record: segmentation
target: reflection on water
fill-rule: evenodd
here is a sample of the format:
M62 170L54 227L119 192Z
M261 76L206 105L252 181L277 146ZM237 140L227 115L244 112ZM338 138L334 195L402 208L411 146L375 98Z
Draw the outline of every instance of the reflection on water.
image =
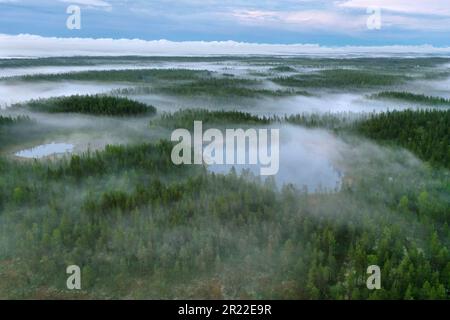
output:
M288 126L280 128L280 141L279 172L274 177L279 188L285 184L292 184L299 188L306 187L310 192L327 191L340 190L343 174L336 168L340 158L340 153L344 146L343 142L339 140L334 136L322 130L312 130L299 127ZM239 174L244 170L248 170L256 176L260 175L260 165L219 165L215 164L208 166L208 170L215 173L226 174L234 167ZM248 157L250 151L247 144L245 151Z
M71 144L61 143L53 143L37 146L30 149L20 151L15 154L17 157L26 158L41 158L46 157L52 155L67 153L71 153L75 147Z

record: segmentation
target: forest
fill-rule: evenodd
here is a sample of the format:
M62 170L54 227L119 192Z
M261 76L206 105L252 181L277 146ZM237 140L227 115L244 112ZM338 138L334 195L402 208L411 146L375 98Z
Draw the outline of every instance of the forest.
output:
M187 109L169 113L164 113L157 119L152 120L149 125L154 126L158 125L172 129L183 128L192 128L195 121L202 121L204 125L210 126L213 125L223 125L228 123L252 125L259 124L269 124L276 119L272 117L261 117L253 115L252 114L238 111L213 111L205 109Z
M156 80L188 80L203 76L207 76L211 73L207 71L202 71L183 69L131 69L127 70L118 70L96 71L88 71L72 73L42 74L28 75L13 78L16 80L29 81L56 81L65 80L88 81L122 82L129 82L144 83Z
M238 176L234 171L227 175L215 175L200 168L174 167L170 159L171 143L162 141L155 144L134 146L111 146L102 151L75 156L52 163L17 163L2 158L0 166L3 173L1 181L1 267L3 278L0 288L3 297L24 298L52 297L153 298L174 298L181 296L196 298L340 299L446 299L450 279L449 226L450 202L445 197L449 177L441 174L441 169L416 168L413 176L391 171L380 174L375 171L360 177L361 163L355 163L350 173L356 180L346 182L341 191L335 194L310 194L287 184L278 192L270 180L264 182L248 173ZM60 285L65 280L64 267L68 263L82 263L85 289L78 293L65 292ZM383 289L376 291L365 290L366 266L374 262L383 268ZM389 182L385 175L404 182L417 178L420 183L411 183L408 189ZM373 166L383 166L383 160L374 158ZM81 187L86 191L74 197L74 190ZM379 186L376 193L371 187L374 182Z
M0 59L0 68L79 66L129 65L131 69L33 74L2 78L4 89L24 85L39 92L32 100L18 99L0 114L0 299L337 299L341 300L376 299L450 299L450 114L445 98L436 90L424 95L412 93L416 80L439 79L447 71L439 69L450 60L436 57L403 59L393 58L224 57L80 57L29 59ZM206 166L176 166L171 159L170 132L178 128L192 129L193 121L203 121L205 127L238 127L279 128L291 134L286 155L299 154L320 164L310 174L319 176L325 166L338 173L339 185L334 189L313 189L292 179L280 184L277 176L263 179L246 169L219 173ZM29 159L18 157L15 152L55 142L69 143L75 145L74 152ZM68 264L81 266L82 290L70 291L66 286ZM382 272L382 289L369 291L366 285L368 265L378 265ZM108 85L102 94L66 93L66 84ZM40 96L50 84L58 96L48 99ZM311 170L304 164L293 157L293 169ZM182 68L155 69L170 63L182 63ZM405 110L395 110L400 101L412 107ZM410 86L404 91L390 91L397 85ZM288 178L294 178L295 171L288 171ZM308 157L316 151L320 157Z
M400 84L408 78L408 77L404 75L392 74L384 72L374 73L370 71L345 69L326 69L315 73L304 75L305 74L281 77L276 77L272 79L273 82L282 85L291 87L322 88L348 88L352 87L357 88L363 88L381 86L390 86Z
M418 103L433 106L450 106L450 99L439 97L428 96L423 94L415 94L408 92L401 92L385 91L370 96L370 98L377 99L390 99L399 100Z
M425 109L416 111L409 110L401 111L392 111L371 116L370 118L360 123L357 127L357 131L365 136L383 142L392 143L399 145L408 149L424 160L445 167L450 168L450 110L439 110Z
M86 95L84 96L78 95L73 96L47 99L33 100L29 101L24 104L16 104L11 107L18 108L24 107L35 111L53 113L78 113L95 115L118 116L135 116L141 114L156 114L156 108L127 98L101 95Z
M229 98L238 97L251 98L267 96L271 96L275 97L295 95L305 93L300 91L283 89L273 90L257 88L257 85L262 83L260 81L247 79L213 78L206 79L200 79L190 83L174 84L170 86L164 86L154 91L170 95L193 96L213 96L217 98Z
M450 150L450 110L428 109L415 110L409 109L401 111L388 111L374 114L364 113L354 113L350 112L331 114L304 114L292 115L284 119L286 122L311 128L325 128L339 134L353 134L360 135L374 140L380 143L403 147L411 151L423 160L436 165L449 168Z

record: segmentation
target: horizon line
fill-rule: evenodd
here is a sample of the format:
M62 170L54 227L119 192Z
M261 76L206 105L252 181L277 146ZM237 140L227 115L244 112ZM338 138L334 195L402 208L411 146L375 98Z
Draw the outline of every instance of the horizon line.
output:
M280 44L249 42L241 42L233 40L219 41L188 40L174 41L165 39L153 40L145 40L137 38L116 38L68 37L49 37L27 33L15 34L8 34L0 33L0 57L4 58L19 57L95 56L191 56L220 55L224 56L231 55L275 55L279 56L306 55L395 55L407 54L416 55L439 55L450 56L450 46L436 46L426 43L419 45L376 45L372 46L354 45L331 46L314 43L302 43Z

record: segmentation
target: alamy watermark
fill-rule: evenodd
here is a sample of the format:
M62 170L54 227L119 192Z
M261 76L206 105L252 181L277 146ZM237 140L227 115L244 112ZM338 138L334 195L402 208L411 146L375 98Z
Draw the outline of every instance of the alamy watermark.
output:
M171 156L172 162L177 165L185 164L189 165L193 164L198 165L260 165L260 174L264 176L275 175L279 172L279 129L226 129L224 134L221 130L212 128L203 132L203 125L202 121L194 121L194 127L193 138L190 131L186 129L176 129L171 136L171 141L179 143L174 146Z
M72 290L81 290L81 270L79 266L75 265L71 265L66 268L66 273L70 275L67 279L66 283L67 289Z
M370 274L366 282L367 288L370 290L377 290L381 289L381 270L379 266L375 265L372 265L367 268L367 274Z
M66 12L69 16L66 21L66 27L70 30L80 30L81 28L81 9L79 6L75 5L70 5L69 7L68 5Z
M369 14L369 16L366 23L368 29L371 30L380 30L382 26L381 9L382 8L373 6L368 8L367 9L367 14Z
M66 21L66 27L70 30L81 30L81 10L80 6L76 5L69 5L66 10L66 13L69 15ZM366 11L369 16L367 17L366 25L369 30L380 30L382 26L381 8L377 6L369 6Z

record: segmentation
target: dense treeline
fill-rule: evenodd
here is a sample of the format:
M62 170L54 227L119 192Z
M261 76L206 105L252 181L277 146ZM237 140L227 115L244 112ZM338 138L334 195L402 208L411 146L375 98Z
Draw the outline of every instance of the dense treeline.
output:
M173 146L170 142L164 141L154 144L147 144L132 146L119 146L107 145L104 151L87 152L81 155L74 155L67 159L63 159L59 165L55 167L50 166L46 169L48 177L56 178L73 177L78 179L82 177L100 175L135 167L138 167L143 170L156 171L166 174L171 174L176 175L181 167L174 166L170 158L160 156L170 153Z
M446 299L450 279L449 228L447 223L450 204L441 194L448 183L440 172L432 173L421 167L413 168L407 174L387 169L385 156L371 158L373 170L367 171L355 156L348 175L355 177L336 194L308 194L291 186L278 191L272 181L260 182L248 173L239 176L233 171L227 176L211 174L191 167L178 167L185 174L167 175L174 170L170 159L171 143L161 142L154 145L108 147L104 152L89 153L54 163L22 163L0 160L0 168L4 174L0 180L1 210L0 297L29 298L60 298L74 296L65 289L67 264L78 264L82 269L82 291L78 296L89 297L177 298L362 299ZM382 271L382 290L368 291L365 284L367 265L378 264ZM404 187L412 178L421 181ZM394 185L387 177L398 182Z
M359 123L357 127L357 132L375 140L389 142L402 146L410 150L424 160L450 168L450 110L407 110L403 111L391 111L373 115L368 119Z
M301 74L293 76L283 77L277 77L270 80L276 83L285 86L295 87L328 88L362 88L378 86L389 86L401 83L407 77L403 76L370 71L345 69L329 69L325 70L322 70L316 73Z
M446 105L450 105L450 99L443 98L441 97L429 96L422 94L415 94L408 92L404 92L384 91L370 96L370 98L377 99L392 99L418 103L423 104L435 106Z
M133 116L141 114L156 114L156 109L152 106L122 97L118 97L101 95L74 95L74 96L35 100L30 101L23 104L14 105L13 107L22 107L24 106L35 111L53 113L77 113L97 115L120 116Z
M186 299L450 299L450 239L449 110L400 111L377 114L303 114L292 116L258 117L248 113L200 110L184 110L152 119L152 125L170 128L191 128L195 120L201 120L207 125L269 125L275 122L330 129L344 138L342 152L334 164L342 173L342 185L336 190L311 193L305 188L288 184L279 188L271 177L264 180L246 171L238 174L233 170L226 175L212 173L202 166L175 166L171 160L172 142L164 141L125 145L109 145L104 149L46 161L14 161L0 155L0 298L62 299L67 298ZM374 70L405 71L431 69L449 59L343 59L277 58L268 57L236 58L238 62L260 65L275 64L319 68L333 66L368 67L365 75L351 74L349 80L319 79L321 71L309 82L344 89L346 82L354 87L377 85L382 82ZM195 88L197 81L187 74L184 80L174 72L168 76L167 87L182 87L181 94L187 96L221 94L219 82ZM28 123L26 118L0 118L1 139L13 141ZM75 264L82 269L81 290L75 293L66 289L66 267ZM381 270L381 290L368 290L366 285L368 265L379 265ZM226 58L175 58L155 58L176 61L219 61ZM229 78L248 90L259 90L256 83ZM400 148L392 148L390 144L407 148L429 162L425 165ZM129 76L129 81L145 83L157 78L143 77ZM356 137L360 135L389 144L381 146ZM139 57L120 57L112 60L140 61ZM232 94L233 81L228 81L223 90ZM106 118L114 124L132 119ZM26 130L23 135L34 137L33 131ZM60 63L56 60L42 61L36 63ZM149 131L160 132L162 128L151 127Z
M406 148L415 154L423 160L428 161L436 165L450 167L450 110L415 110L391 111L371 114L359 113L347 113L303 114L293 115L285 117L285 122L312 128L324 128L335 131L337 133L350 133L367 137L382 142L388 143Z
M158 80L189 80L210 75L210 71L182 69L129 69L125 70L88 71L67 73L51 74L44 74L28 75L17 77L15 79L27 81L59 81L63 80L86 81L119 82L141 82L146 83Z
M154 87L142 86L126 88L112 90L110 93L120 95L138 95L161 94L190 97L210 97L221 100L226 99L244 98L273 97L282 97L296 95L311 96L309 92L290 89L282 90L256 89L258 88L245 87L245 85L249 85L252 81L244 81L242 84L240 80L231 79L226 81L229 85L226 87L222 87L219 83L224 81L210 78L210 80L204 80L196 82L167 85L158 86ZM244 86L239 86L245 84Z
M347 112L335 113L329 113L305 113L286 116L284 118L285 122L309 128L324 128L330 130L336 131L341 130L347 130L353 128L357 126L357 122L363 119L367 118L368 115L364 113Z
M0 151L9 146L18 142L23 137L21 132L24 127L28 129L32 134L36 134L35 130L36 128L36 123L32 119L27 116L21 116L23 115L15 116L4 116L0 115Z
M270 68L269 70L275 72L283 72L281 73L288 72L294 72L298 71L294 68L290 66L280 65L282 66L278 66Z
M223 78L208 78L186 83L181 83L159 87L156 91L165 94L190 97L195 96L211 96L217 98L231 98L235 97L254 98L264 96L269 96L278 97L294 95L309 95L306 92L293 90L273 90L257 88L256 86L261 84L259 80L249 79Z
M195 121L202 121L204 125L209 125L242 124L249 125L268 124L274 121L276 118L264 117L259 117L248 113L237 111L213 111L205 109L187 109L183 110L180 110L173 113L163 113L160 118L151 121L151 125L158 125L173 129L180 128L192 128Z
M152 120L151 125L158 125L173 129L178 128L192 128L194 121L203 121L203 124L211 125L236 124L255 125L285 122L310 128L323 128L334 131L339 134L346 133L361 135L382 142L386 142L406 148L425 161L429 161L435 164L450 167L450 110L411 110L387 112L371 114L350 112L342 113L328 113L320 114L308 113L286 116L282 118L277 116L267 117L261 117L237 111L212 111L200 109L188 109L178 111L174 113L163 113L159 119Z
M29 298L59 298L72 296L65 288L65 268L69 263L82 266L83 297L191 298L362 299L447 299L450 276L448 173L419 165L400 171L394 163L404 155L376 153L365 156L346 155L349 162L341 190L333 194L309 194L288 185L278 190L270 179L263 183L245 171L240 177L233 172L226 176L208 173L201 167L174 166L170 157L173 144L163 141L158 143L129 146L109 146L103 151L88 152L53 162L14 162L0 158L0 222L2 226L0 260L0 297ZM385 139L391 135L403 137L396 129L409 131L409 124L430 123L423 130L444 134L445 130L435 130L436 118L449 120L444 111L409 111L368 116L359 120L357 114L341 114L337 121L332 115L302 115L286 117L285 121L312 127L338 128L337 132L358 130L376 139ZM162 115L160 124L170 127L191 126L195 119L210 124L238 123L255 125L284 120L277 118L260 118L247 113L199 110L184 110L171 115ZM382 291L368 291L365 285L367 265L378 264L382 271ZM381 119L388 123L386 134L382 134ZM370 171L365 160L370 158Z
M341 58L291 57L255 56L250 57L242 56L226 56L195 57L177 56L170 57L158 56L98 56L94 57L86 56L64 57L56 57L24 59L0 59L0 66L5 67L46 66L68 66L89 65L124 64L141 65L147 63L182 62L228 62L247 63L251 65L257 65L266 66L271 64L292 65L311 67L315 68L328 66L339 67L343 66L357 68L383 69L409 72L414 69L423 68L432 68L450 62L450 58L440 57L426 57L410 58L406 59L402 58L382 57L342 59Z
M245 61L249 58L234 56L235 57L225 56L198 57L176 56L137 56L133 55L131 56L85 56L63 57L22 58L0 59L0 67L16 67L50 66L56 66L105 65L121 65L128 64L133 65L156 64L171 62L205 62L240 61Z
M222 110L216 111L205 109L185 109L170 113L162 113L160 118L151 121L151 125L158 125L170 128L188 128L192 127L194 121L201 121L205 124L214 124L218 125L235 124L258 125L276 123L286 123L298 125L309 128L323 128L336 131L343 130L347 131L356 129L359 122L370 117L365 113L346 112L338 113L305 113L292 115L278 116L274 115L270 116L258 116L253 114L240 111L228 111Z
M26 123L28 123L32 121L28 116L22 116L22 115L15 117L8 116L4 116L0 115L0 128L4 126L9 126L17 124Z

